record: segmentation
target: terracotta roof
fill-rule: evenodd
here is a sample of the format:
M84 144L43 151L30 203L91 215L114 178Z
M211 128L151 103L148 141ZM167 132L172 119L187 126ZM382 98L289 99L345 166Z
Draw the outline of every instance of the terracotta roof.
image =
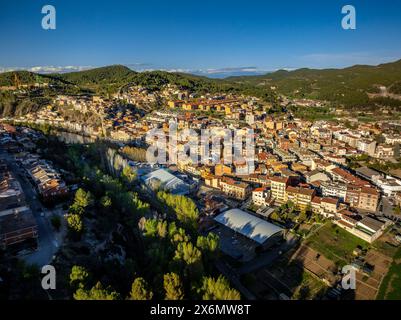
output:
M333 198L329 198L325 197L327 198L322 198L322 202L333 204L337 204L338 203L338 199Z
M314 198L313 196L312 203L320 204L322 199L321 197L315 196Z
M262 188L257 188L252 191L254 192L262 192L266 190L266 188L260 187Z
M271 177L270 180L276 182L282 183L286 183L287 184L289 180L288 178L284 177L278 177L274 176L276 177Z

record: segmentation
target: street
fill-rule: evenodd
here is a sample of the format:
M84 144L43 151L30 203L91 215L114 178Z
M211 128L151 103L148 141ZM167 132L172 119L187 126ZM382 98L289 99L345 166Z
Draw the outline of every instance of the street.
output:
M26 178L22 169L17 166L12 156L2 151L1 150L0 157L6 161L10 169L20 184L24 193L26 202L31 209L38 226L38 249L31 253L22 256L21 258L29 264L35 264L40 267L49 264L52 260L52 258L58 249L58 243L55 237L53 229L46 215L47 209L43 208L41 203L37 197L36 191L30 182Z

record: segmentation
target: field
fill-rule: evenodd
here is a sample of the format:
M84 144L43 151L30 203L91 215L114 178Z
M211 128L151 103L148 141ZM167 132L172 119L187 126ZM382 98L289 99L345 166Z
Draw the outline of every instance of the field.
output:
M392 263L388 272L384 278L381 284L377 298L379 300L401 300L401 249L399 249L395 255Z
M327 275L334 270L329 263L339 267L349 263L355 259L353 253L354 249L359 246L367 250L362 259L368 264L373 266L373 270L369 275L359 271L357 273L357 282L356 289L353 293L351 299L360 300L372 300L376 298L394 299L398 298L401 299L401 276L397 275L401 273L401 253L394 242L392 231L390 230L372 244L370 244L360 239L331 223L327 223L308 239L306 239L304 243L295 256L303 261L304 267L321 278L330 281L334 278ZM317 259L316 252L322 255Z
M337 268L335 264L330 260L318 253L318 252L307 246L302 245L291 257L291 261L297 262L296 263L305 269L316 277L332 285L337 281L335 275L337 272Z
M280 293L283 293L292 299L301 300L309 300L318 299L323 296L328 287L323 281L303 268L303 266L296 261L291 261L288 256L283 256L277 263L269 267L259 270L255 275L256 281L250 289L261 299L277 299Z
M327 258L334 262L338 266L346 265L353 257L353 251L359 246L365 249L369 247L369 244L363 240L351 234L330 222L321 228L309 238L308 238L304 244L319 252Z

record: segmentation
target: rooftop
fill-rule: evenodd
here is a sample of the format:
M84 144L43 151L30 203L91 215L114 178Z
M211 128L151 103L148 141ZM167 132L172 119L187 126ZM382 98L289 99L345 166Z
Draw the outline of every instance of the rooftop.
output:
M271 237L276 234L281 232L283 229L277 226L259 218L245 212L239 209L231 209L215 217L214 220L258 243L262 244Z

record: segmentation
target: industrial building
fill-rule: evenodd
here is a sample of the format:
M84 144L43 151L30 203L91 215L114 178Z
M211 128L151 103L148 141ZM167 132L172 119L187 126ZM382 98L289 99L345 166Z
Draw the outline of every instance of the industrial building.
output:
M245 260L249 260L258 252L265 250L274 245L283 239L283 229L275 225L264 220L239 209L232 209L224 212L214 218L214 220L223 228L218 233L220 237L222 251L231 256L237 259ZM244 255L248 255L248 259L244 259Z

